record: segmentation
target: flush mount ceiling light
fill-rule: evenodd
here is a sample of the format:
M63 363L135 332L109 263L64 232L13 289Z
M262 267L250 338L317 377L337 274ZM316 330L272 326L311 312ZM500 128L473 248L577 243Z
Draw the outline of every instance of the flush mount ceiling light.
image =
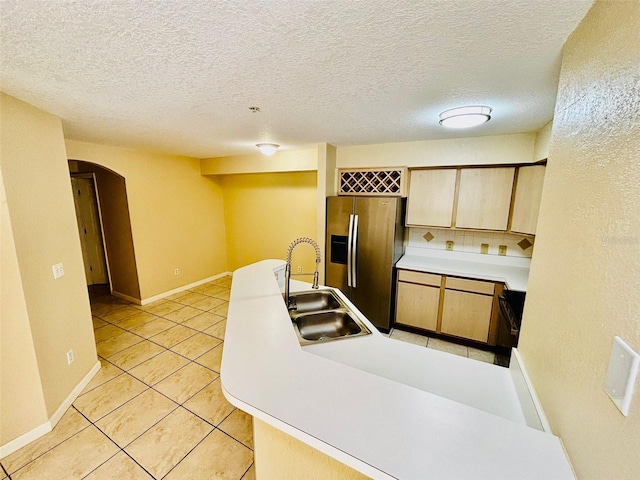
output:
M447 110L439 114L440 119L439 123L444 126L450 128L469 128L477 126L490 120L492 109L487 106L466 106Z
M272 156L276 151L279 146L279 145L271 143L261 143L256 145L263 154L268 156Z

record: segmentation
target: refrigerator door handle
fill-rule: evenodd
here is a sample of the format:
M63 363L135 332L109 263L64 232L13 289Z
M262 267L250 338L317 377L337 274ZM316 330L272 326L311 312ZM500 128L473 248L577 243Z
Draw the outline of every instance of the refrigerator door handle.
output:
M355 288L357 287L357 248L358 226L358 216L357 213L354 217L353 233L352 244L352 257L351 261L352 271L351 278L352 276L352 287Z
M350 287L352 286L352 242L354 219L354 215L350 213L349 220L349 226L347 244L347 286Z

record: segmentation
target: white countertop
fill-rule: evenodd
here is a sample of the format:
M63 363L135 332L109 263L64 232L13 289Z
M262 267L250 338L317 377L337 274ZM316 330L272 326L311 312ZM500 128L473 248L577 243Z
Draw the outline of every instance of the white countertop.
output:
M300 347L272 270L283 265L284 261L268 260L234 271L221 372L222 387L227 399L239 408L369 476L378 479L492 479L575 479L558 437L527 426L508 369L385 338L367 321L373 335ZM308 288L308 284L292 281L292 291Z
M487 255L472 253L408 247L404 255L396 264L396 268L478 279L505 283L509 290L526 292L531 258Z

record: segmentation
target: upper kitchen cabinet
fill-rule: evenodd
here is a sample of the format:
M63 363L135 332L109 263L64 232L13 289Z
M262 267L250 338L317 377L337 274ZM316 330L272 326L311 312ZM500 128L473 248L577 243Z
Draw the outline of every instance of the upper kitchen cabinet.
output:
M511 231L519 233L531 234L535 234L545 172L545 165L520 166L517 176L513 208L512 209Z
M410 178L409 187L410 191L408 203L406 221L407 225L451 227L455 200L457 171L454 167L449 169L438 169L412 170Z
M464 168L460 170L460 177L457 209L455 227L462 228L507 231L515 171L515 167L501 167L499 168Z

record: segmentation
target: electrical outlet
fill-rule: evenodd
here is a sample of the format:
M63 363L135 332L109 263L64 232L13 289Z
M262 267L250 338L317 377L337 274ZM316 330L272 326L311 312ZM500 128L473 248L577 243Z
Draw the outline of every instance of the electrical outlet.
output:
M71 350L67 351L66 354L67 360L67 364L70 365L74 362L74 353L72 348Z
M176 268L174 270L174 275L179 275L179 270L180 269Z
M64 271L63 264L59 263L52 266L53 273L54 279L57 279L64 275Z
M452 251L454 246L454 242L449 240L450 241L446 241L446 250L448 251Z
M505 245L499 245L498 250L499 255L505 256L507 253L507 246Z
M301 266L297 266L297 273L301 273L302 272L302 268Z
M489 244L483 243L481 244L480 253L483 254L488 254L489 248Z

